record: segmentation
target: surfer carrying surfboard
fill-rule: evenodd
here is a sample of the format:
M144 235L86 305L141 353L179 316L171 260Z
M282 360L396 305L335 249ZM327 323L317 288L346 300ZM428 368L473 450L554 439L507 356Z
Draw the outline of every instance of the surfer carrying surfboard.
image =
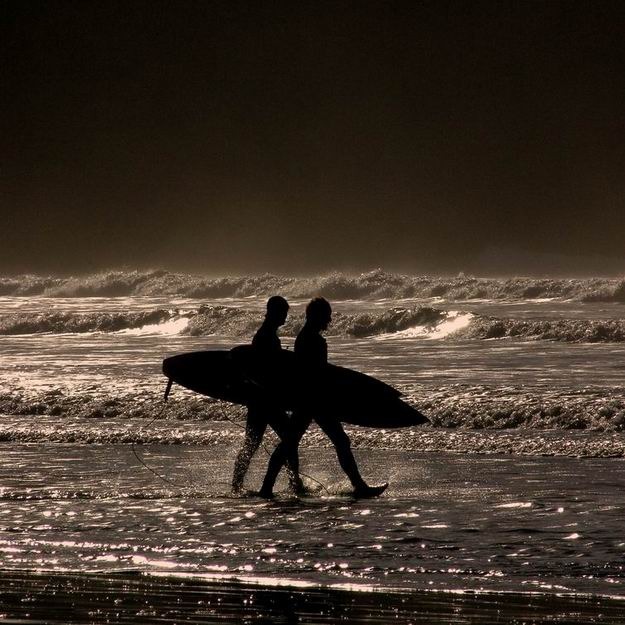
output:
M334 444L339 462L354 487L354 495L358 497L372 497L380 495L388 486L387 482L378 486L368 486L360 474L351 447L351 442L338 419L309 411L301 410L294 414L291 420L293 431L291 436L283 437L271 456L265 478L259 495L269 498L273 496L273 488L279 472L287 460L298 470L297 449L300 441L313 419ZM327 343L321 334L330 324L332 311L329 302L325 299L320 297L312 300L307 306L305 324L296 339L294 350L304 374L312 381L322 383L323 371L327 361Z
M280 436L281 440L289 440L293 435L294 429L288 417L284 411L272 405L257 403L248 406L244 443L235 460L232 483L232 493L238 493L242 491L245 476L248 470L251 460L261 443L268 424ZM282 296L274 296L268 299L265 319L252 340L252 345L262 359L269 361L281 353L281 343L277 333L279 328L285 323L289 308L288 302ZM298 473L297 446L291 443L287 447L285 460L287 465L291 487L297 492L305 490Z

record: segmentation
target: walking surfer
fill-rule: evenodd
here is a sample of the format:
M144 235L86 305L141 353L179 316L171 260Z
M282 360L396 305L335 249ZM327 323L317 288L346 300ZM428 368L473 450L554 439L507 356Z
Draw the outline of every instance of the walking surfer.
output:
M334 445L340 465L352 483L356 497L370 497L379 495L387 488L388 484L373 487L366 484L359 471L351 447L350 440L338 419L318 414L319 410L315 409L314 413L310 411L301 411L294 414L292 421L293 432L291 436L282 439L272 454L260 493L264 497L271 497L276 478L287 460L298 470L297 448L302 437L313 419L330 439ZM331 307L328 301L323 298L315 298L306 307L306 321L295 342L295 352L302 372L311 383L322 377L324 367L327 363L327 344L321 333L326 330L331 320Z
M236 457L232 481L232 491L239 494L242 490L245 476L248 470L251 460L261 443L268 424L280 436L281 440L290 440L293 434L293 428L286 413L272 405L259 402L248 407L244 444ZM289 306L286 300L280 296L273 296L268 300L265 319L252 340L252 346L257 350L260 357L269 361L281 353L281 343L277 333L279 328L286 322ZM288 468L291 487L297 492L301 492L304 488L298 473L297 447L289 443L285 459Z

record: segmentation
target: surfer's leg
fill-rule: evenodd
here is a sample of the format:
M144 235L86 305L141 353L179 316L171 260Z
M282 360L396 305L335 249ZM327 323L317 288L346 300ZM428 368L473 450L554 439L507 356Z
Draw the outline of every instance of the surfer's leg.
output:
M350 480L356 490L362 489L367 487L367 485L361 476L351 448L351 443L340 422L334 419L316 418L318 425L330 439L334 445L340 465Z
M235 461L232 483L232 488L233 492L239 492L243 487L244 479L249 467L251 460L261 443L267 426L267 420L266 415L263 411L256 408L249 408L246 425L245 437L243 445L239 452Z
M293 416L293 425L285 434L285 436L277 446L271 456L268 465L267 471L259 494L264 497L271 497L276 480L281 469L288 460L293 464L293 467L297 469L299 478L298 446L301 439L312 419L303 415Z
M281 441L274 450L269 460L267 471L260 490L259 493L262 497L269 498L273 497L273 487L280 471L286 459L285 441Z
M380 495L385 491L388 486L387 482L381 484L377 486L368 486L361 476L351 449L351 443L341 424L338 420L321 418L316 420L318 424L334 444L340 465L349 478L354 488L354 495L357 497L375 497Z
M283 451L290 485L292 490L296 493L301 493L305 491L303 483L299 475L299 464L298 447L303 431L300 435L299 431L302 427L302 423L297 423L298 427L295 429L296 418L290 419L285 412L279 411L272 419L269 424L278 435L284 444ZM271 471L275 471L274 467Z

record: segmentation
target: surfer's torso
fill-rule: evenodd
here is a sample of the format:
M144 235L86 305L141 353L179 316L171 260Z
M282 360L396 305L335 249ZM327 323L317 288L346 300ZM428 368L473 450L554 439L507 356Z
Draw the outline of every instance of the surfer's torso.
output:
M315 367L327 364L327 342L316 329L315 330L305 324L295 340L294 351L303 364L309 367Z
M252 345L256 348L265 352L279 352L281 349L281 343L275 328L264 323L263 323L256 333L252 341Z

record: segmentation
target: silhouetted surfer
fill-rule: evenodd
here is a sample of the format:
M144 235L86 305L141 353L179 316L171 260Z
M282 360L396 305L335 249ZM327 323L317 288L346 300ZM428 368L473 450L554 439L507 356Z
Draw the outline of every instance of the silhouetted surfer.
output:
M314 418L317 423L334 444L340 465L348 476L354 488L354 494L358 497L370 497L379 495L387 488L388 484L372 487L367 485L361 476L351 449L351 443L341 424L337 419L310 412L299 412L293 416L294 437L282 440L277 446L270 459L267 471L260 493L263 497L271 497L274 485L280 470L288 457L297 469L297 447L306 430ZM315 383L315 377L322 383L323 370L327 362L327 343L320 333L326 330L331 320L331 307L328 301L323 298L315 298L306 307L306 321L295 342L295 353L302 371L309 381Z
M284 440L293 435L293 428L284 412L277 408L262 404L256 404L248 407L245 437L244 443L236 458L233 474L232 489L235 493L242 491L245 476L253 456L259 448L268 424ZM285 323L287 317L289 306L286 300L279 296L273 296L268 301L265 319L252 340L252 345L258 352L259 357L266 359L270 365L271 358L280 353L281 349L281 343L277 334L279 327ZM291 485L296 492L303 490L303 485L298 475L297 462L297 448L291 444L287 447L290 451L290 456L287 460Z

